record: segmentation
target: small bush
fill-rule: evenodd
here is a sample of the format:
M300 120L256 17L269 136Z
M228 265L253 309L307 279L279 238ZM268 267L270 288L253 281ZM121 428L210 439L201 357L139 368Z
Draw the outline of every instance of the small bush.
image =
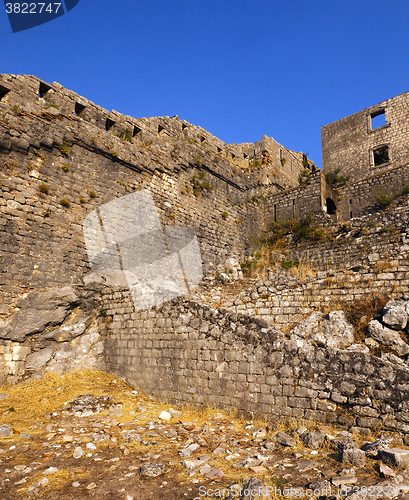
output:
M63 164L62 166L62 170L65 172L68 172L69 170L69 166L67 164Z
M19 110L18 106L14 105L11 107L11 111L15 114L17 115L19 114Z
M193 175L191 179L191 183L193 188L194 195L196 196L199 194L201 194L212 191L215 188L209 184L205 178L205 176L204 172L200 171L197 174Z
M394 193L386 192L385 191L381 193L376 197L376 202L382 206L382 208L384 208L388 206L394 201L395 197Z
M349 182L350 178L349 176L345 176L339 175L339 173L341 169L339 168L335 170L327 173L325 176L326 181L333 189L337 189L343 186Z
M33 170L33 167L30 161L27 165L27 169L29 173L30 172Z
M310 180L311 173L309 169L304 169L300 172L299 177L299 184L302 186L308 184Z
M251 165L254 167L259 168L261 168L261 164L258 160L254 160Z
M111 153L112 156L114 157L118 156L118 153L114 150L112 150Z
M124 129L123 129L118 133L118 137L129 142L132 142L132 132L130 129L126 128Z
M96 196L96 192L94 191L90 191L89 194L90 198L95 198Z
M97 142L97 141L95 137L91 137L91 142L94 146Z
M169 219L174 220L175 218L175 214L171 213L169 213L168 216Z
M50 186L44 183L41 183L39 186L39 188L40 192L44 194L48 194L49 192Z
M50 109L48 108L52 107L58 110L60 109L60 106L56 104L52 103L50 104L49 104L44 108L46 109Z
M63 143L64 144L59 145L58 148L63 155L67 157L70 155L70 150L69 148L70 144L69 142L64 140Z
M202 161L199 157L195 159L195 163L198 165L201 165L202 163Z
M70 203L66 198L62 198L61 200L60 198L60 203L64 208L68 208L70 207Z
M228 212L224 211L221 213L221 216L225 219L227 219L228 215L229 216Z
M86 202L86 201L82 196L79 201L80 201L80 204L85 204Z

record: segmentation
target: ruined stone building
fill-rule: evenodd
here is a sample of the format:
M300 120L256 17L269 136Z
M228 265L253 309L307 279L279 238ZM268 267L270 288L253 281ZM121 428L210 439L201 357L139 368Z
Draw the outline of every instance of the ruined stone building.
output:
M148 392L176 403L206 404L268 415L316 419L350 427L395 429L409 436L407 360L375 357L363 346L348 350L298 345L278 330L299 321L319 307L325 309L341 300L354 302L374 291L396 297L409 292L408 226L409 210L377 216L376 223L356 218L370 211L381 192L400 192L409 182L407 93L322 128L323 170L319 169L300 152L291 151L265 135L256 143L226 144L202 128L175 117L135 118L102 108L57 83L48 84L33 76L0 74L0 380L12 383L53 370L66 371L79 367L98 367L112 372ZM105 204L139 190L150 189L161 225L191 227L197 235L205 274L229 257L244 255L252 238L261 236L276 220L301 219L312 212L324 224L349 221L348 233L318 244L334 253L334 268L342 268L342 277L322 266L314 277L282 283L271 279L222 307L202 303L200 297L179 298L160 307L135 312L128 288L94 275L89 262L83 234L84 219ZM325 173L338 171L350 180L336 191L326 182ZM383 238L387 226L393 224L396 231L389 239ZM316 243L308 242L308 249L316 250Z

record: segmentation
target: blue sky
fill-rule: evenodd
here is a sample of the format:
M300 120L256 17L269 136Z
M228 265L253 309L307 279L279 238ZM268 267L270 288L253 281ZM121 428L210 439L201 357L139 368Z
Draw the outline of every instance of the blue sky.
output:
M13 34L4 7L0 6L1 72L33 74L48 82L56 81L104 107L137 117L143 116L174 115L201 126L227 143L254 142L264 134L271 136L288 148L307 153L312 160L321 166L321 126L409 90L409 2L393 0L282 0L209 0L205 2L194 0L135 0L131 1L81 0L76 7L63 16L39 27Z

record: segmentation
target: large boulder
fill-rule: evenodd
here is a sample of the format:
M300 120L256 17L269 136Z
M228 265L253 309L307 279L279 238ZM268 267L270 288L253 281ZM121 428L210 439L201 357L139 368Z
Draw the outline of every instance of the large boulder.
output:
M376 340L383 345L389 347L395 351L399 356L404 356L409 354L409 346L396 331L390 329L384 326L377 320L371 320L368 325L368 332L371 337Z
M29 336L43 331L48 327L58 325L62 323L69 313L70 309L79 302L79 298L72 287L66 286L59 288L55 287L51 288L44 292L34 292L19 300L17 304L19 310L14 313L9 322L2 322L0 329L0 338L15 341L22 342Z
M354 327L347 321L344 311L337 310L329 313L326 317L320 311L315 311L297 325L290 333L294 339L298 337L304 339L310 344L320 347L329 348L343 349L348 347L355 343L355 332Z
M383 310L382 322L389 327L395 330L403 330L407 325L409 318L409 302L404 300L399 300L391 299L386 305Z

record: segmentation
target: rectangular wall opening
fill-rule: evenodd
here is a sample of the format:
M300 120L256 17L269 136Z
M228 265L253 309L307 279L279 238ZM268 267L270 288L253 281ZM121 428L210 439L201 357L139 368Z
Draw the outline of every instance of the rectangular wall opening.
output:
M389 162L389 150L388 146L382 146L378 148L373 150L373 154L374 166L379 166L385 164Z
M138 136L142 131L143 130L136 126L134 126L133 131L133 137L138 137Z
M116 122L108 118L106 120L105 126L105 130L108 131L114 126Z
M39 91L38 96L41 98L43 98L52 87L44 82L40 82L39 87Z
M80 117L82 112L84 111L85 107L86 106L79 104L81 103L76 102L75 105L75 115Z
M160 125L158 125L158 134L160 134L164 129L164 127Z
M4 87L0 85L0 101L2 101L4 97L8 94L10 90L5 87Z
M373 113L371 113L371 129L373 130L381 127L385 125L386 125L386 121L385 110L381 110Z

